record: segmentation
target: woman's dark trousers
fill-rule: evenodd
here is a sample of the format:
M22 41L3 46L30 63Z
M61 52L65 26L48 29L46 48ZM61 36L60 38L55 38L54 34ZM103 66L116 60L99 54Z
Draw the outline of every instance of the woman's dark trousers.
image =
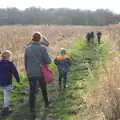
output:
M35 110L35 105L36 95L38 84L40 86L44 100L46 108L48 106L48 102L47 91L47 86L45 82L43 77L28 77L29 81L29 98L30 110L33 111Z

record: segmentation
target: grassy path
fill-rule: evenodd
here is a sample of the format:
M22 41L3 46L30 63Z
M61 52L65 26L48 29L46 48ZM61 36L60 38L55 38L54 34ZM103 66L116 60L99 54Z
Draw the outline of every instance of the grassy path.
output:
M92 47L88 47L85 42L86 41L77 41L69 51L70 56L72 56L73 60L73 64L70 72L68 77L69 83L69 88L65 89L60 89L58 85L58 81L56 79L52 84L48 86L48 95L51 102L51 108L47 109L44 108L41 92L39 92L37 97L38 97L36 102L37 102L36 106L37 116L36 120L79 120L88 112L87 110L86 95L90 88L94 86L98 81L99 77L99 72L100 68L104 62L108 53L106 46L102 43L101 46L93 45ZM21 86L15 84L15 86L16 92L12 94L12 101L13 105L17 105L17 108L16 108L14 113L8 118L5 120L33 120L32 117L29 112L28 102L23 102L26 101L26 97L28 96L28 87L26 82L25 84L25 77L22 77L23 81ZM13 102L18 101L18 104ZM53 64L52 67L55 69Z

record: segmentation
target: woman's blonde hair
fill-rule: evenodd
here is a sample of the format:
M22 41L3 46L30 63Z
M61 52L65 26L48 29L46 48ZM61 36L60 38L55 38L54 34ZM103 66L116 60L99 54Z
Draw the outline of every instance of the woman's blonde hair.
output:
M1 56L3 60L4 59L10 59L12 56L12 52L8 50L4 50L6 51L2 52Z

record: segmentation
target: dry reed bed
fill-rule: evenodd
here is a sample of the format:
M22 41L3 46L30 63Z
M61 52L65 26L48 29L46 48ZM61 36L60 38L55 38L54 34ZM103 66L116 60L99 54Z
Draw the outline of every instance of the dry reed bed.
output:
M83 39L86 32L91 31L102 31L103 33L103 39L108 40L112 45L113 46L111 50L111 57L108 63L104 68L102 72L102 74L100 78L100 83L95 89L91 90L91 92L88 96L88 104L92 110L97 107L99 109L97 109L100 115L101 115L100 120L104 120L106 116L106 120L117 120L120 116L120 65L120 56L118 51L120 50L120 25L111 25L102 27L82 26L62 26L52 25L48 26L44 25L38 26L31 26L33 25L27 26L23 26L20 25L16 26L4 26L0 27L0 50L8 49L11 50L14 54L14 59L17 63L19 69L20 68L21 70L21 65L23 68L23 58L24 48L25 44L31 40L31 37L34 32L39 31L49 38L50 44L49 51L52 56L55 56L59 50L60 47L67 47L72 44L75 40ZM98 120L98 119L99 118L95 119Z
M57 52L59 51L60 47L67 47L71 45L75 40L79 40L84 38L86 32L90 31L95 30L95 31L103 29L101 27L97 27L87 26L88 27L82 26L65 26L51 25L47 26L49 25L32 26L34 25L24 26L18 25L16 26L1 26L0 29L0 51L3 51L4 49L8 49L12 51L14 54L14 60L20 70L21 69L23 68L23 56L25 44L28 43L31 39L33 33L37 31L39 31L43 34L48 37L50 44L49 48L48 49L49 53L53 56L56 56Z

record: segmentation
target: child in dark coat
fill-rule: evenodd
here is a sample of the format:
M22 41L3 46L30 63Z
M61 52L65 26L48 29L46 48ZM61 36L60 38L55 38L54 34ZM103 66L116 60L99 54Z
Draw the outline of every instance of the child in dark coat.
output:
M62 80L63 78L63 82L64 88L68 87L67 82L67 75L69 71L70 65L71 67L71 62L70 58L66 55L66 50L63 48L61 48L60 55L59 55L55 58L54 62L57 66L59 74L59 85L61 88Z
M4 90L4 108L2 114L6 116L7 115L9 115L12 111L9 107L9 97L10 91L12 88L12 76L14 76L16 78L17 82L21 82L20 81L19 75L15 66L11 61L12 53L10 51L6 50L6 51L2 53L0 63L0 88Z

